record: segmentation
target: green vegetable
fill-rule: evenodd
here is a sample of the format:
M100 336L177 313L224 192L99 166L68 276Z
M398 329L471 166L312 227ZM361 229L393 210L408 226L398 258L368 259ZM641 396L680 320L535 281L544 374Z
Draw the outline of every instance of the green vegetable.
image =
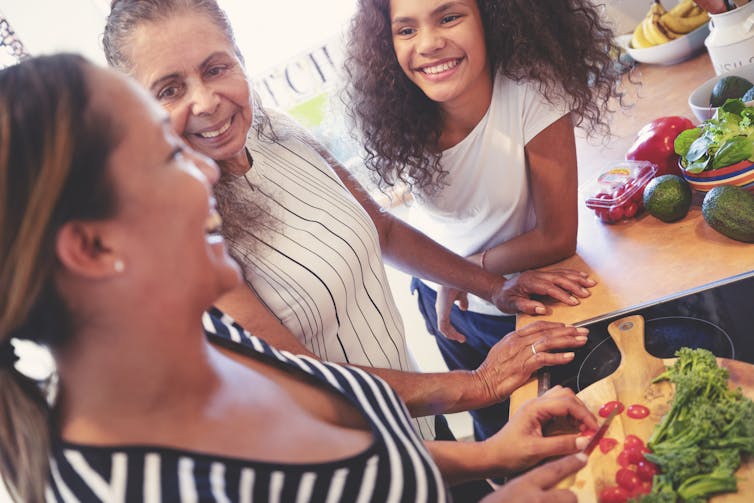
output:
M745 160L754 161L754 106L748 106L739 99L729 99L722 106L718 108L713 118L703 122L698 128L687 130L679 134L674 143L675 152L681 157L681 164L688 173L699 173L703 171L713 170Z
M646 458L660 467L661 473L655 477L652 494L638 500L643 503L664 502L688 502L705 501L710 496L718 493L736 491L737 487L735 473L741 463L741 456L754 453L754 402L743 395L740 389L732 390L728 389L728 371L719 367L713 354L707 350L682 348L675 355L679 357L675 364L655 379L656 382L669 379L675 386L675 395L670 409L654 430L647 444L651 452L644 454Z
M710 227L730 238L745 242L754 242L754 195L740 187L729 185L723 185L712 188L705 196L702 205L702 212L704 219Z

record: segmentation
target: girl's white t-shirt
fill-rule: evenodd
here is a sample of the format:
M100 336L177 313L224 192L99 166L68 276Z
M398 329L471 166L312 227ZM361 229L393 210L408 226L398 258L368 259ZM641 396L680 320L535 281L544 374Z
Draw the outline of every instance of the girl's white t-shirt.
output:
M409 214L409 222L434 240L460 255L467 256L497 245L532 229L536 223L524 150L525 145L539 133L568 112L565 106L551 104L539 91L536 84L515 81L499 76L494 83L490 107L482 119L467 137L442 153L441 166L448 174L445 187L430 195L414 190L414 202ZM502 314L493 304L469 294L469 310L487 314ZM438 286L428 282L434 289Z

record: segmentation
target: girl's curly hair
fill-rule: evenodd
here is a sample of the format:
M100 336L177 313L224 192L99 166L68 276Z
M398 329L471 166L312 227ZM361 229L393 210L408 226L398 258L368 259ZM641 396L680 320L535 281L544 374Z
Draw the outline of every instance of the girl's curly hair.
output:
M610 55L617 53L612 30L591 0L553 0L532 2L528 0L477 0L485 33L485 39L491 71L518 81L538 81L540 91L552 101L564 101L570 105L574 124L583 127L589 135L610 132L606 112L612 111L609 102L614 97L622 105L624 93L618 88L624 68ZM438 143L442 127L440 107L411 82L399 66L393 49L389 0L359 0L357 10L351 22L344 66L347 77L344 95L350 117L358 128L365 147L365 162L383 190L399 182L428 191L442 187L444 174L439 164L441 154Z

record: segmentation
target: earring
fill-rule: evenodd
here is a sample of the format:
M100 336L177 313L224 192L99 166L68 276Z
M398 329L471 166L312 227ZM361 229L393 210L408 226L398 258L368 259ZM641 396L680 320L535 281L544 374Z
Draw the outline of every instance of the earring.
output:
M125 268L125 265L122 259L116 259L113 264L113 269L114 267L115 272L120 273L124 272Z

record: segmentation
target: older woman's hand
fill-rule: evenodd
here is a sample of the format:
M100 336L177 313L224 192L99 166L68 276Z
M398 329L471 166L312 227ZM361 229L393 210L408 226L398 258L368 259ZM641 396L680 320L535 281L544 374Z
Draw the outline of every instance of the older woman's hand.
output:
M532 296L548 296L565 304L573 306L580 304L579 298L587 298L590 294L588 289L597 283L588 277L587 273L569 269L553 269L551 270L534 270L524 271L519 275L506 281L501 289L491 294L491 300L501 311L509 313L524 313L534 315L547 314L548 310L543 303L532 298Z
M482 382L492 401L500 401L506 398L516 389L523 384L541 367L559 365L570 362L574 357L574 352L550 352L550 351L581 347L587 342L588 328L568 326L561 323L538 321L506 335L491 348L485 360L475 372Z
M508 423L496 434L484 441L487 453L491 456L498 456L500 474L508 475L518 473L547 458L575 453L585 447L589 438L578 433L571 433L544 437L542 426L556 418L566 418L581 430L590 429L596 430L598 425L595 417L570 389L556 386L537 398L527 401L511 417Z

